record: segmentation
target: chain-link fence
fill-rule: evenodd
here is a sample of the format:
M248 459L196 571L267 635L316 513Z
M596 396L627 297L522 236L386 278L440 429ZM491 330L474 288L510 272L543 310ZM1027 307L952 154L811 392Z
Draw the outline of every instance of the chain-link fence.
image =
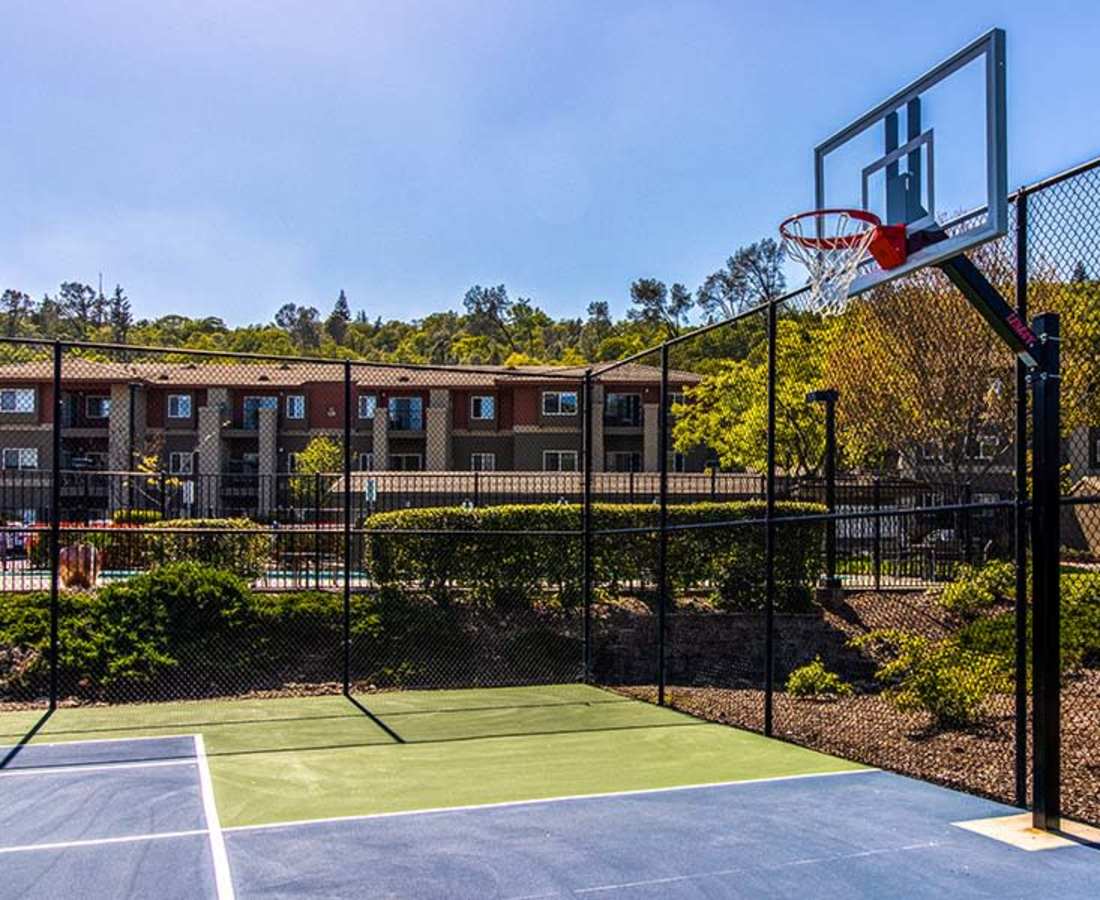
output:
M0 705L7 707L181 702L215 703L228 699L343 693L368 707L372 691L590 682L716 720L1021 805L1028 801L1031 715L1028 389L1022 368L942 274L922 270L852 302L842 315L824 320L807 311L799 290L621 361L581 368L400 365L11 339L0 342L0 535ZM1100 823L1100 393L1092 368L1100 358L1099 162L1015 194L1011 235L976 252L973 260L1026 321L1029 308L1061 315L1063 340L1062 783L1066 814Z

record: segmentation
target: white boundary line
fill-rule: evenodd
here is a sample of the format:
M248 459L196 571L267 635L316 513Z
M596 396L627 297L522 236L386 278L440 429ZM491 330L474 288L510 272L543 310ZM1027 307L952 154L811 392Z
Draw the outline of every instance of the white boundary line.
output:
M16 768L0 770L0 778L16 777L37 775L43 776L77 774L98 771L166 767L170 766L197 765L198 761L193 757L182 757L175 759L153 760L141 762L66 765L62 764L55 766Z
M82 847L150 841L155 840L176 838L207 834L207 829L195 829L182 831L100 838L4 847L0 847L0 854L74 848Z
M166 740L166 739L193 740L194 733L182 733L180 734L152 735L128 737L119 737L91 739L85 739L75 738L71 740L59 741L42 741L32 740L25 744L0 745L0 753L23 747L74 746L88 744L113 743Z
M218 900L234 900L235 895L229 865L228 856L216 806L211 776L202 735L197 733L193 737L196 755L199 765L199 778L204 810L210 841Z
M571 795L523 800L365 814L225 827L224 832L253 831L333 823L425 815L486 810L608 798L627 797L714 788L832 777L879 772L878 768L865 768L740 780L672 786L657 788Z

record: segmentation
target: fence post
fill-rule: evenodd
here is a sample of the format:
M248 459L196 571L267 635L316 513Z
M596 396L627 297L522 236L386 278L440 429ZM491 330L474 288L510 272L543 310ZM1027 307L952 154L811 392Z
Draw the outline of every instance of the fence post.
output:
M591 631L593 578L592 577L592 524L591 520L592 488L592 374L590 369L585 372L583 390L584 416L582 442L583 468L582 521L582 566L583 638L583 669L585 682L592 682L592 636Z
M63 346L60 341L55 341L53 347L53 367L52 378L53 400L51 480L50 537L50 623L49 708L51 712L56 709L59 698L59 585L60 547L62 415L63 408L62 391L62 370Z
M314 572L315 588L321 590L321 578L320 574L321 558L321 473L317 472L314 476Z
M343 479L344 483L343 500L344 509L343 526L344 547L343 560L343 613L342 617L343 659L343 670L342 675L344 696L350 696L350 672L351 634L350 611L351 577L351 532L353 495L351 481L351 427L353 402L352 391L352 368L350 360L344 362L344 395L343 428L344 451L343 458Z
M874 477L872 486L873 492L872 502L875 514L873 518L873 578L874 590L877 592L881 590L882 536L882 520L879 514L881 510L881 490L879 477Z
M1057 830L1060 825L1060 558L1060 465L1061 461L1059 317L1047 312L1035 318L1031 327L1041 340L1040 365L1032 375L1033 397L1033 454L1034 474L1032 516L1032 568L1033 802L1033 826L1045 830Z
M1028 546L1027 507L1029 496L1028 471L1028 371L1023 362L1016 362L1015 478L1014 541L1015 567L1015 803L1022 808L1027 806L1027 739L1028 717L1027 672L1027 632L1028 598L1027 567ZM1028 194L1022 190L1017 197L1016 268L1016 287L1017 313L1021 321L1027 321L1028 291Z
M668 379L669 369L668 342L661 344L660 357L660 399L658 413L659 498L658 532L658 704L665 705L666 671L666 641L668 594L667 559L667 544L668 540L667 523L668 451L668 402L669 390Z
M770 736L773 732L774 656L775 554L775 524L774 520L776 477L776 375L777 303L773 301L768 304L767 317L767 416L765 505L765 658L764 734Z
M963 506L961 517L960 527L963 557L963 561L968 564L972 562L972 543L971 539L972 529L972 522L970 506L972 502L972 484L968 481L963 484L962 496Z

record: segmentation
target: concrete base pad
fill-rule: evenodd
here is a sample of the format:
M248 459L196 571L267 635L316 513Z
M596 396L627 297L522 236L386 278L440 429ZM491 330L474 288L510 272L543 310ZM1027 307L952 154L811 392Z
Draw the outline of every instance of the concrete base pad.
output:
M951 824L1028 851L1049 850L1072 846L1087 845L1100 849L1100 829L1063 819L1061 829L1057 832L1046 832L1032 827L1032 817L1029 812L1015 815L956 822Z

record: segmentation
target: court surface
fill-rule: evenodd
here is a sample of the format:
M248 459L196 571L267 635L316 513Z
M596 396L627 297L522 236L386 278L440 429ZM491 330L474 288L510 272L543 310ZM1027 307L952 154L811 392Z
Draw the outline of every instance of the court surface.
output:
M1100 896L1100 851L1083 843L1030 853L952 824L1014 813L1011 808L654 707L586 686L378 694L358 698L324 697L61 709L43 720L38 713L0 714L0 897L837 897Z

